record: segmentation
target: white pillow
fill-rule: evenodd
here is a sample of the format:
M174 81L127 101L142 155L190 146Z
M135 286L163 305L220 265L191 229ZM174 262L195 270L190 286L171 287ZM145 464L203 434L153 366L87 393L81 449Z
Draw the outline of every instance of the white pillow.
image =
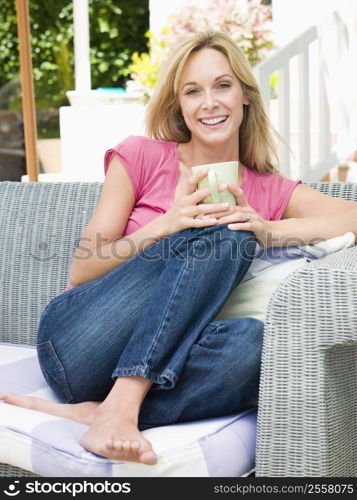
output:
M355 245L355 233L349 232L342 236L329 239L314 245L290 247L274 247L266 249L257 246L255 257L247 273L239 286L235 288L228 298L220 312L214 321L242 317L252 317L265 322L268 305L271 297L283 279L312 260L323 257L340 250Z

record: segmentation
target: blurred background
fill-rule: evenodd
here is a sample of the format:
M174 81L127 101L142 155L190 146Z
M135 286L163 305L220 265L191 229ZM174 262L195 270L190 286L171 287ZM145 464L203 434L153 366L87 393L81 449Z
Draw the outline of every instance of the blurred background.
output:
M65 92L75 89L73 4L72 0L30 0L29 4L33 71L37 121L38 149L41 162L40 171L56 172L61 170L60 147L59 108L70 104ZM92 88L123 88L130 76L131 55L135 52L141 53L147 51L147 39L145 35L149 28L149 0L92 0L88 3L90 39L90 67ZM22 117L21 86L19 75L19 61L16 10L15 0L0 0L0 180L18 180L25 173L24 140Z
M353 180L356 171L357 125L356 71L354 62L357 51L357 2L349 0L170 0L47 0L28 0L30 20L32 64L35 96L39 180L103 180L103 157L106 150L130 134L144 134L143 120L146 103L155 86L159 70L172 47L181 36L211 28L229 33L244 51L259 81L266 106L272 121L291 149L280 146L282 172L289 177L308 180ZM0 0L0 180L27 181L24 138L16 5L14 0Z

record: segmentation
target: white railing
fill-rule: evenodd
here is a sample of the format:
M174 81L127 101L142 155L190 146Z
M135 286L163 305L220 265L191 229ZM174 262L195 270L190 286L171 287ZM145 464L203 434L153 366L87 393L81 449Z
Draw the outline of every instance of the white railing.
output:
M74 39L74 52L75 74L75 87L77 92L89 92L91 89L91 75L90 60L89 21L88 0L73 0L73 17Z
M322 177L337 165L336 138L332 132L330 123L331 99L327 98L326 85L329 77L323 47L324 39L320 35L321 30L317 26L313 26L291 42L258 65L255 70L265 104L274 125L289 148L282 143L280 147L280 167L284 175L291 178L300 178L308 182L320 181ZM338 13L334 12L328 20L329 26L335 27L329 34L335 36L338 47L344 48L348 47L348 40L344 23ZM278 78L277 98L271 98L270 76L277 72Z

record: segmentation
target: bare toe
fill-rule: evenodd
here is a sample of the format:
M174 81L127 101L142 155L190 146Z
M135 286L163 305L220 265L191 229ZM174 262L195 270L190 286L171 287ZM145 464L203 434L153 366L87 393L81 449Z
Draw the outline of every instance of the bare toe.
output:
M137 453L140 448L140 443L137 441L132 441L131 444L131 448L133 452Z
M114 439L109 439L104 442L104 447L109 450L114 450L115 448Z
M117 410L108 414L100 406L95 415L93 422L88 430L80 440L80 444L89 451L113 460L118 460L133 461L150 465L157 463L158 459L152 448L151 444L142 434L138 429L132 418L128 418L127 413L123 418Z
M113 449L117 451L122 451L123 447L123 441L118 439L117 439L113 441Z
M157 455L152 451L145 451L140 454L140 462L149 465L153 465L157 463Z
M124 451L129 452L131 451L131 442L127 440L125 441L123 441L122 448Z

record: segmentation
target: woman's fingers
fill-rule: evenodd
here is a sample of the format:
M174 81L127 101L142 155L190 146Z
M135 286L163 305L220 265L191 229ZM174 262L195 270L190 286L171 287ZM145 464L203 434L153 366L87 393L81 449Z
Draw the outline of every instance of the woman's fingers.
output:
M229 229L233 229L252 230L254 221L254 213L245 211L234 211L226 215L223 213L227 211L227 208L225 211L217 212L207 213L200 215L194 217L194 221L201 221L207 224L199 224L194 227L201 227L205 225L210 225L214 224L217 225L228 224Z
M186 207L186 214L191 217L200 218L205 218L220 217L228 213L231 207L228 203L216 203L212 204L203 204L193 205Z
M211 194L211 191L209 187L203 187L205 188L200 188L190 194L188 198L190 204L195 205L202 202L203 199L207 197Z
M189 194L193 193L195 192L197 188L197 184L206 177L208 173L208 169L205 169L194 173L187 178L189 188L188 189Z
M202 227L206 227L216 225L217 221L217 219L216 218L212 218L206 217L208 218L196 218L190 219L190 222L189 227L199 228Z
M228 190L233 193L236 199L237 203L238 206L243 207L249 207L249 205L245 198L243 190L238 186L234 184L221 184L218 189L220 192L223 191Z
M239 208L239 211L235 211L235 212L225 216L219 218L217 223L220 224L225 224L238 223L246 225L249 223L250 224L255 221L254 220L254 214L251 212L245 211L241 211Z
M232 206L227 203L210 203L212 204L203 203L204 199L211 195L210 187L198 188L198 183L208 174L208 170L204 169L191 175L188 179L188 188L185 195L181 198L180 205L180 213L185 225L189 227L204 227L216 224L247 222L243 215L237 218L237 208L248 210L252 210L245 198L242 190L236 185L227 183L219 186L218 191L230 190L235 197L238 206Z

